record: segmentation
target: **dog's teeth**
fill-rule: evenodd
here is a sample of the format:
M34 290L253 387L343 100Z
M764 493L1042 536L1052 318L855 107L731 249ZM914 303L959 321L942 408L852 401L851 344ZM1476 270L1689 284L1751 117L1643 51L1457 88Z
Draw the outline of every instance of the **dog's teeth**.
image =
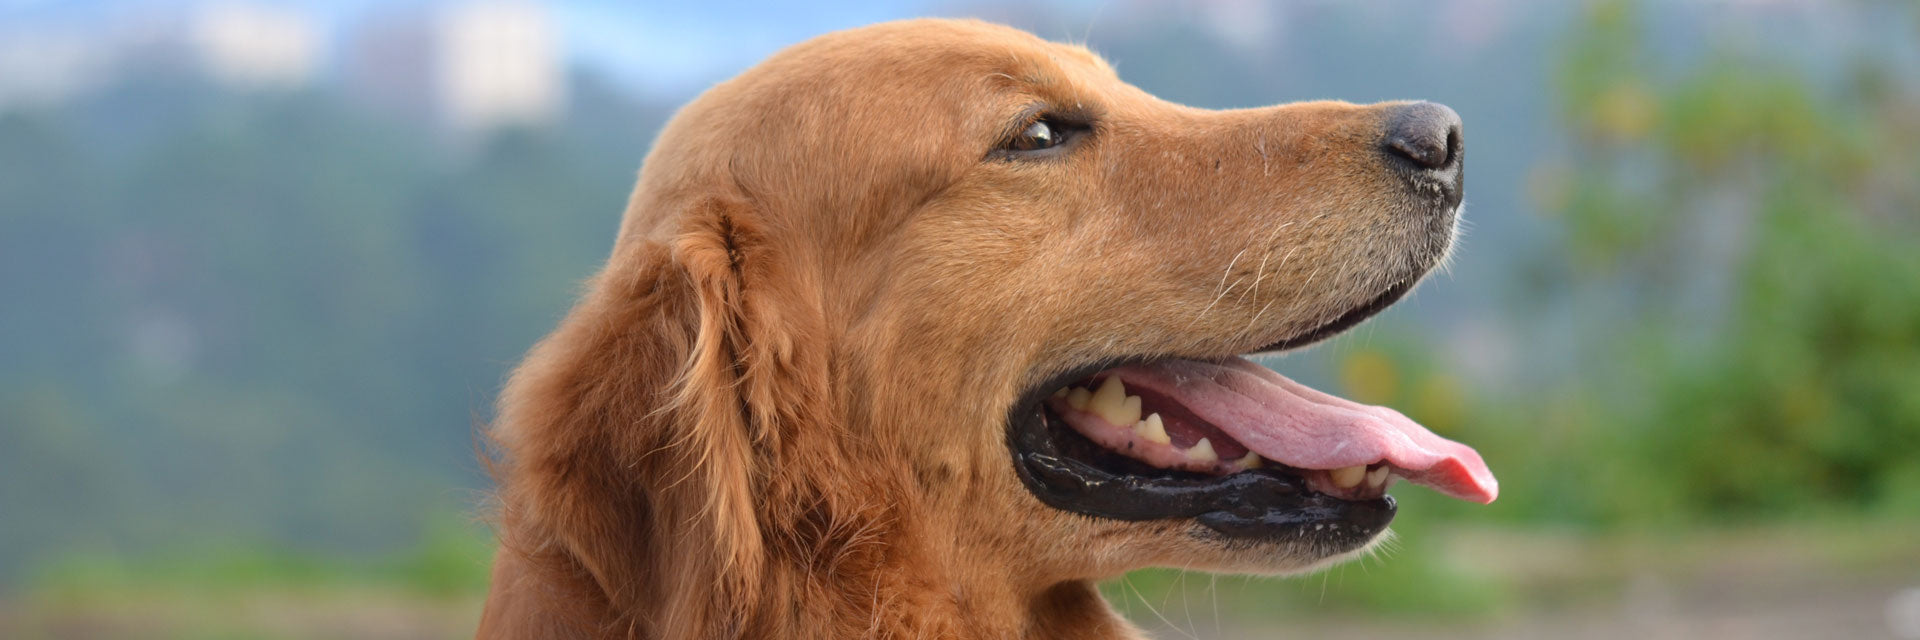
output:
M1248 451L1243 457L1238 460L1239 467L1242 469L1256 469L1261 466L1262 458L1256 453L1252 451Z
M1129 425L1140 419L1137 412L1128 417L1126 410L1126 394L1123 382L1116 376L1109 376L1093 394L1086 410L1099 416L1114 425Z
M1060 399L1065 398L1069 393L1069 387L1061 387L1051 394L1051 398Z
M1207 438L1202 438L1197 443L1187 450L1186 455L1190 461L1210 463L1217 462L1219 458L1210 442Z
M1163 420L1157 412L1135 424L1135 431L1142 439L1159 444L1170 444L1170 438L1165 429Z
M1091 401L1092 393L1085 388L1075 387L1067 394L1066 399L1069 405L1075 410L1086 411Z
M1141 400L1140 396L1127 396L1123 401L1119 409L1109 420L1112 424L1119 425L1133 424L1141 419L1142 411Z
M1118 409L1123 402L1126 395L1124 385L1117 376L1108 376L1092 394L1088 410L1104 417L1109 413L1109 409Z
M1358 485L1364 478L1367 472L1366 465L1354 465L1329 471L1329 477L1335 486L1344 489L1349 489Z
M1390 473L1390 468L1384 464L1376 468L1369 470L1365 475L1365 480L1368 486L1375 489L1379 489L1384 487Z

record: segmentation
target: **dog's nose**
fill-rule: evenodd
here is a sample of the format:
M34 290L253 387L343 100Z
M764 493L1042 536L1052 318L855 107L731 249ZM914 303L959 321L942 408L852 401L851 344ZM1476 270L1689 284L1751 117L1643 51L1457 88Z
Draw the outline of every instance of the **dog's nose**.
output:
M1460 163L1461 147L1461 120L1457 113L1447 106L1430 102L1419 102L1399 107L1388 116L1383 150L1391 157L1411 164L1410 168L1417 170L1444 171Z

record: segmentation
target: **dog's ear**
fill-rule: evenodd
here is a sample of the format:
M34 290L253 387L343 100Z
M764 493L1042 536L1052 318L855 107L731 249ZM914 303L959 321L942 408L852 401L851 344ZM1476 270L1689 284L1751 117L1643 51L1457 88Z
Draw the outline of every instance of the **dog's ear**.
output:
M766 554L762 511L757 501L767 482L769 452L779 449L784 425L792 425L825 395L809 387L820 383L816 359L800 348L812 323L797 317L795 293L747 204L709 198L680 215L677 234L667 241L624 237L611 260L558 330L532 351L504 391L493 436L498 445L503 547L525 556L523 566L575 571L580 593L547 594L552 598L594 603L629 617L570 614L608 624L640 628L644 636L695 637L729 636L741 632L729 611L746 610L758 599ZM565 582L565 576L547 575L541 583Z

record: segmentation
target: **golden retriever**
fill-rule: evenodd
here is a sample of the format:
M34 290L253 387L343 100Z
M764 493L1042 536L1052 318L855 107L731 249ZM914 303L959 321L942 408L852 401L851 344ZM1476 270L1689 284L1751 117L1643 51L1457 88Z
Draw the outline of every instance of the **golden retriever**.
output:
M790 48L698 97L668 123L642 167L610 258L568 316L511 375L492 431L501 541L479 638L1113 638L1139 635L1098 596L1094 581L1148 565L1269 574L1310 570L1354 555L1381 536L1395 510L1384 488L1398 477L1465 499L1490 502L1498 488L1478 455L1389 411L1312 391L1238 356L1301 347L1349 328L1403 295L1449 252L1461 196L1461 134L1457 115L1434 103L1306 103L1219 112L1167 103L1121 81L1106 62L1082 47L1050 43L1010 28L972 21L914 20L833 33Z

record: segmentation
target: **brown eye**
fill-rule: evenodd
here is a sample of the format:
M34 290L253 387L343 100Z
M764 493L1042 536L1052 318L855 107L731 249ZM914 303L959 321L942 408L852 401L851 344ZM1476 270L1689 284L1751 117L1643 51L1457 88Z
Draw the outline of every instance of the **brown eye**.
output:
M1053 156L1071 150L1081 136L1092 132L1092 121L1069 114L1065 116L1045 115L1023 125L1016 134L1008 135L988 154L987 158L1005 160L1036 159Z
M1030 125L1011 141L1007 144L1007 149L1013 151L1034 151L1048 148L1058 145L1063 139L1056 132L1053 126L1045 120L1039 120Z

